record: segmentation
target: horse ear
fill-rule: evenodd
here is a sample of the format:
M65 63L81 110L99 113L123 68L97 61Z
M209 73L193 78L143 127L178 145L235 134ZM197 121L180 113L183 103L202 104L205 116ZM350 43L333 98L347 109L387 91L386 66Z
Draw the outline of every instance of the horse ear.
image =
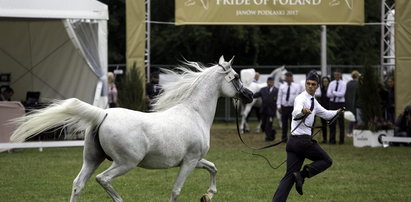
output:
M230 67L231 66L233 62L233 60L235 56L234 55L230 61L229 62Z
M219 64L222 65L225 61L224 56L222 55L219 60Z

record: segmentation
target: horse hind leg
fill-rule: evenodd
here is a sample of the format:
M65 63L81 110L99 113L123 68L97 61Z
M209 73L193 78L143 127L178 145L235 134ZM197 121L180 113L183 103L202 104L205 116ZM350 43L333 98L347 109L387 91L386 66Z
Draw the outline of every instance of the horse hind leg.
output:
M126 173L132 169L136 167L136 165L132 164L119 164L115 162L113 162L113 164L106 170L100 174L97 175L96 178L97 181L105 190L115 202L122 202L123 200L121 197L113 187L111 184L111 182L114 178L122 175Z
M81 169L79 173L73 182L72 192L70 201L73 202L77 201L77 199L80 193L88 180L95 171L104 160L105 159L104 152L98 147L97 147L92 135L86 135L85 143L84 147L83 156L83 164Z
M211 200L213 196L217 193L216 183L216 179L217 169L215 165L211 162L204 159L201 159L197 164L196 168L202 168L207 170L210 174L210 186L208 190L207 189L207 194L203 195L203 196L201 199L202 202L207 202Z
M77 199L80 193L88 180L104 159L104 157L101 157L103 158L93 161L86 161L84 162L80 172L79 173L73 182L72 192L70 201L73 202L77 201Z

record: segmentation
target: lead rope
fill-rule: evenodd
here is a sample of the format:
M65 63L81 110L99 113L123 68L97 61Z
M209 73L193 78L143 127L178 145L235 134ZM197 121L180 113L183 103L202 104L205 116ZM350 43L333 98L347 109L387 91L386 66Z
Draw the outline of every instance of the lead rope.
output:
M258 147L253 147L249 145L242 139L239 128L238 114L238 110L239 108L237 107L238 103L238 99L235 98L234 100L235 102L235 114L236 118L237 132L239 138L244 145L253 150L257 151L273 147L278 145L284 142L288 139L286 138L285 138L278 142L273 144L257 148ZM290 133L291 134L304 122L305 118L303 118L299 123Z
M254 151L257 151L273 147L278 145L284 142L287 139L283 139L279 142L273 144L258 148L250 146L242 139L239 128L238 113L238 109L240 109L236 106L240 103L238 103L238 99L234 98L235 106L234 104L235 110L236 122L237 128L237 132L238 136L242 143L253 151L252 153L247 152L243 151L242 152L263 158L272 169L277 169L283 165L286 161L287 160L285 160L277 166L273 166L269 159L263 155L254 153ZM297 126L291 133L303 122L301 121Z
M237 134L242 143L249 148L253 150L257 151L273 147L278 145L285 141L284 140L284 139L276 143L262 147L253 147L249 145L242 139L239 128L238 113L238 109L240 109L236 106L240 103L238 103L238 99L234 99L235 103L235 110L236 122L237 130Z
M285 141L288 138L283 139L279 142L259 148L253 147L249 145L242 139L239 128L238 113L238 109L240 109L236 106L239 104L239 99L235 98L233 99L235 103L234 105L236 118L237 134L242 143L247 147L252 150L254 151L252 153L251 153L243 151L241 152L253 155L258 156L264 159L271 168L275 170L282 166L287 160L285 160L277 166L275 167L272 165L268 158L263 155L254 153L255 150L256 151L257 151L273 147L278 145ZM299 123L290 133L291 135L303 122L305 126L305 121L306 115ZM340 112L335 115L328 123L329 125L333 123L342 113ZM312 135L312 138L318 134L321 130L322 129L320 129ZM314 129L317 128L322 128L320 127L309 127Z

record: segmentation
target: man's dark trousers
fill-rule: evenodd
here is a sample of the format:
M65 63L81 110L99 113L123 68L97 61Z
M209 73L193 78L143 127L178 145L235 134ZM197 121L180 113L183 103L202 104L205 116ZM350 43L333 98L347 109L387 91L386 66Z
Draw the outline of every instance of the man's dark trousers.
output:
M274 128L273 127L273 121L274 117L268 114L262 113L264 114L261 114L262 119L261 120L262 122L261 127L264 131L266 136L265 139L267 141L271 141L275 139L275 136L276 132Z
M281 139L284 140L287 138L288 133L289 129L288 130L289 122L291 122L293 107L291 107L281 106L281 113L282 131L282 135Z
M339 143L342 144L344 143L345 131L344 117L342 116L340 116L336 121L335 119L334 123L330 124L330 137L329 141L331 144L335 144L336 142L336 125L338 121L340 135L339 138ZM345 107L345 103L335 102L330 102L330 110L337 110L341 108Z
M304 169L307 170L309 178L314 176L322 172L328 168L332 165L332 160L329 156L320 146L316 141L311 139L311 136L307 135L295 136L291 135L287 142L286 148L287 154L287 169L286 173L282 179L274 196L271 202L285 202L294 183L293 172L298 172L301 168L305 158L313 161L313 162L304 166Z

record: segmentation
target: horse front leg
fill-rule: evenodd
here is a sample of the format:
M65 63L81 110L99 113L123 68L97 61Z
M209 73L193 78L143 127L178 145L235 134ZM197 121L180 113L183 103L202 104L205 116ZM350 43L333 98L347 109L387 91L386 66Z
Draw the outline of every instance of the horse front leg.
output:
M172 195L170 199L170 202L176 202L177 199L180 194L182 188L188 176L195 168L197 164L198 160L197 160L194 159L187 162L183 162L181 166L180 165L180 170L178 174L177 178L172 191Z
M241 125L240 123L239 128L240 134L243 134L245 132L245 128L246 128L248 127L244 125L248 124L246 122L246 117L242 115L241 121Z
M251 109L253 105L251 105L255 102L253 101L252 103L246 104L243 108L243 110L241 114L242 118L241 120L240 131L241 134L249 131L249 127L246 118L247 120L247 117L251 111Z
M210 174L210 186L208 190L207 189L207 194L206 194L202 197L201 201L207 202L211 200L213 196L217 193L216 183L216 179L217 169L215 165L211 162L204 159L201 159L197 164L196 168L202 168L208 170Z

